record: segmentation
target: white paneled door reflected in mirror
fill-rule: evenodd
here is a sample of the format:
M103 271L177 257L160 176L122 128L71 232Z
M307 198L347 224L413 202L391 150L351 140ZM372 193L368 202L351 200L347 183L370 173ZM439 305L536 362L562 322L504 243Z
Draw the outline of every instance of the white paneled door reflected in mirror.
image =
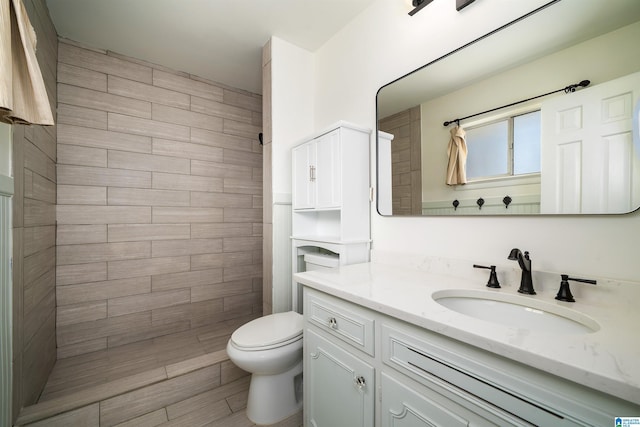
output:
M382 87L377 94L378 129L386 139L378 137L378 189L385 189L384 194L378 193L378 211L384 215L460 215L619 214L631 212L640 207L640 152L638 128L640 104L640 55L629 55L640 36L640 2L636 0L605 2L598 0L556 0Z

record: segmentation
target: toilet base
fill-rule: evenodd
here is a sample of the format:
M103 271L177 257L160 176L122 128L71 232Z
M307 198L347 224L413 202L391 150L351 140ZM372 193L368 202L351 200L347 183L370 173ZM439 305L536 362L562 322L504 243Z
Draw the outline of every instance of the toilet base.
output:
M249 419L256 424L261 425L267 425L276 423L285 419L293 415L302 409L301 378L302 368L302 361L290 369L283 373L275 375L266 375L252 374L247 403L246 414Z

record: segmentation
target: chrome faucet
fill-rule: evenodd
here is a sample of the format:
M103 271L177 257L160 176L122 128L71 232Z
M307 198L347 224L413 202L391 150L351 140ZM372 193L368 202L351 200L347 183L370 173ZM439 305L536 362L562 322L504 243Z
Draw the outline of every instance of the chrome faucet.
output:
M535 295L536 293L533 287L532 277L531 270L531 260L529 256L529 252L525 250L524 254L517 248L513 248L508 257L509 260L517 260L519 265L522 269L522 273L520 287L517 292L521 293Z

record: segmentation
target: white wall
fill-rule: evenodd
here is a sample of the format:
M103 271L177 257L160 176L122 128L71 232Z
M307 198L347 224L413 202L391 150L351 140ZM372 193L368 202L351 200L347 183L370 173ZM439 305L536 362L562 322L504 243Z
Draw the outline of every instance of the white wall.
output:
M316 131L340 119L375 129L375 94L381 86L502 24L544 4L546 0L478 0L461 12L456 11L452 0L436 0L412 18L406 14L410 8L404 0L377 0L315 53L313 124ZM640 213L618 216L513 217L391 218L380 217L372 208L372 234L374 250L397 251L462 259L480 263L504 264L510 249L516 247L530 251L535 269L568 273L586 277L597 276L633 280L640 280L640 269L634 249L640 234ZM284 91L289 92L295 89L280 87ZM295 114L289 119L295 119L303 114ZM290 72L297 72L295 63Z

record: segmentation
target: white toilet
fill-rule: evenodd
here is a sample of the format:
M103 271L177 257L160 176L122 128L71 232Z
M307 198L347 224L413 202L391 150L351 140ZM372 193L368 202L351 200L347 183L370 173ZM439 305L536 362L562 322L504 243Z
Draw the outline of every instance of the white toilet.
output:
M274 424L296 413L302 409L303 316L296 312L290 311L265 316L253 320L235 330L227 344L227 353L231 361L240 368L252 374L246 410L247 417L253 422L260 425ZM305 255L306 270L334 267L338 265L337 256L313 255Z

